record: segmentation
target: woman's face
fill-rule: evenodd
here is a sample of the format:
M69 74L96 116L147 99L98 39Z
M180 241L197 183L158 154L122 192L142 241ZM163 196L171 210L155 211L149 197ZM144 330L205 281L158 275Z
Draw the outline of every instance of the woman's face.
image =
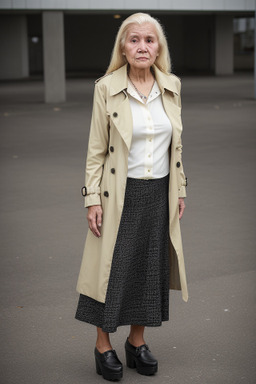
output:
M156 30L154 25L150 23L146 23L139 25L135 24L131 24L128 28L124 45L123 52L127 60L131 67L138 69L147 69L153 65L159 52L159 45Z

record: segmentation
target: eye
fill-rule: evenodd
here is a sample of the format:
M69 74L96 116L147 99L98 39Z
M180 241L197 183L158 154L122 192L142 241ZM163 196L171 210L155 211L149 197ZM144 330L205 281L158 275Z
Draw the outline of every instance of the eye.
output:
M136 38L132 38L131 41L131 42L136 43L137 39Z
M149 38L147 40L148 43L153 43L153 39Z

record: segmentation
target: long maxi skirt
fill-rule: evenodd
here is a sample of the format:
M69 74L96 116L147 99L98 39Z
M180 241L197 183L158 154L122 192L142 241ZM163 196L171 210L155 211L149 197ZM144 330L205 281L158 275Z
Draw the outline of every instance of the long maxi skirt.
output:
M115 332L118 326L127 325L160 326L162 322L169 320L169 218L168 195L169 175L162 178L146 180L142 179L127 178L124 206L114 251L113 258L105 303L99 302L87 296L80 294L78 305L75 318L99 327L106 332Z

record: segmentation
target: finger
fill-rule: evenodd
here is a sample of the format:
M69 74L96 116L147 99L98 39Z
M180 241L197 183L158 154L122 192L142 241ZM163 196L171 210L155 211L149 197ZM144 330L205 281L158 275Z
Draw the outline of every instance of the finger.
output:
M96 226L93 231L94 235L99 238L101 235L101 234L98 228Z
M181 205L179 207L179 219L181 219L183 215L184 211L184 207L185 206Z
M94 215L93 220L91 224L91 229L94 235L98 237L100 236L100 233L98 229L97 222L97 216L95 213L95 217Z
M102 225L102 212L101 211L97 213L97 225L99 229Z
M97 226L96 222L96 220L93 224L91 229L93 233L96 237L100 237L101 234L100 233Z
M96 220L96 214L92 214L94 215L89 215L88 218L89 227L93 234L97 237L101 236L100 235L100 232L98 230Z

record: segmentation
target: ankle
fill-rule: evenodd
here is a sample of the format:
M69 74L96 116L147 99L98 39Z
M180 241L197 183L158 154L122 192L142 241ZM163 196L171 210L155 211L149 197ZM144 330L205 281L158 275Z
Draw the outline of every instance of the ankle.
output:
M128 339L129 343L135 347L138 347L146 343L145 342L145 341L143 337L141 336L137 337L139 336L129 335Z
M103 332L101 328L97 327L97 333L96 346L97 350L101 353L103 353L107 351L112 349L112 347L110 341L109 333L105 332Z
M103 353L112 349L112 347L110 343L111 342L101 342L97 340L96 342L96 346L97 350L101 353Z

